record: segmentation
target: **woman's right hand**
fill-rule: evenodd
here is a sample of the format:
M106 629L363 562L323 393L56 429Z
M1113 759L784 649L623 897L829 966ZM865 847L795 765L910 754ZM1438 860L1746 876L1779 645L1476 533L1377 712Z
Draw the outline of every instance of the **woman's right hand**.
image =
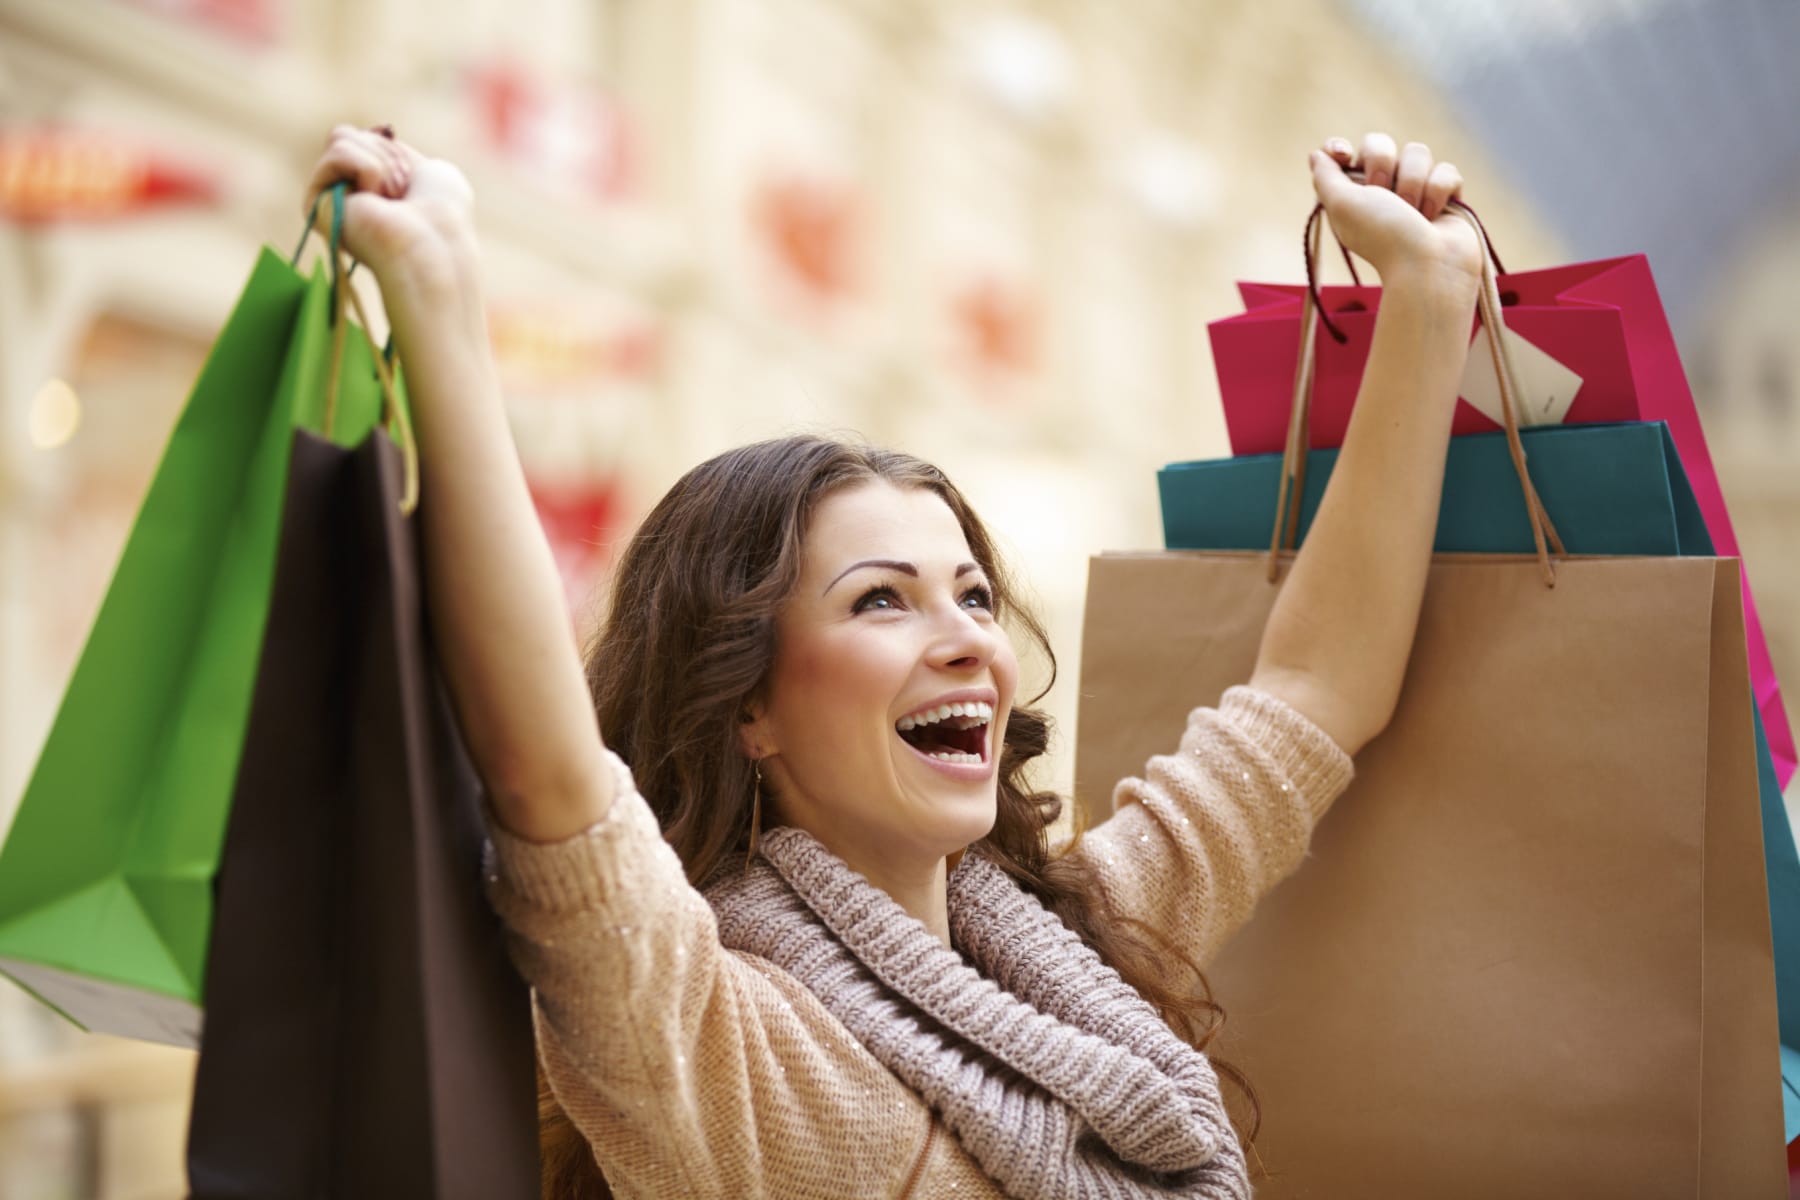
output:
M1437 278L1451 280L1471 304L1482 273L1483 249L1467 220L1446 211L1450 201L1459 196L1463 177L1453 164L1436 160L1427 145L1410 142L1400 149L1388 134L1368 133L1358 154L1344 138L1333 138L1310 156L1315 191L1325 208L1334 232L1346 249L1372 264L1389 287L1410 268L1425 267ZM1365 174L1364 182L1353 181L1345 172L1359 167Z
M527 839L554 842L604 819L612 802L615 769L606 759L557 568L531 500L498 386L481 299L471 188L459 169L377 132L342 126L334 129L305 189L308 212L317 196L339 181L349 182L341 244L375 273L404 371L422 467L419 523L432 631L463 735L501 823ZM316 218L321 231L330 231L329 200Z
M393 289L457 290L472 280L477 253L473 219L473 192L466 178L454 164L427 156L388 134L341 124L333 129L309 180L302 211L310 212L318 195L340 181L350 184L341 236L343 248L373 271L387 296ZM320 205L314 226L323 234L330 233L330 201Z

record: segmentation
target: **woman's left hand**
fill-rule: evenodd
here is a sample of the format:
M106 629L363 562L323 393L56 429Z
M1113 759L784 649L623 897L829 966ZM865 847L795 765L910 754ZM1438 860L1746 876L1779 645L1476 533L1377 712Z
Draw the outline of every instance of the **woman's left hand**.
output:
M1412 268L1449 268L1458 276L1480 278L1482 249L1467 220L1446 211L1449 201L1459 195L1463 177L1452 163L1435 161L1429 146L1414 142L1397 149L1394 138L1379 132L1367 134L1358 153L1345 138L1333 138L1310 155L1314 186L1336 235L1345 247L1374 266L1385 281ZM1360 184L1345 172L1359 169L1364 177Z

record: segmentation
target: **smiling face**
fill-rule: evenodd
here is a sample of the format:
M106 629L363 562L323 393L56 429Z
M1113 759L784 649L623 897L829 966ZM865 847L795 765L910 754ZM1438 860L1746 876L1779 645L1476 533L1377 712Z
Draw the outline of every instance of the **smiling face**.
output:
M798 585L777 619L777 652L763 699L743 731L747 751L760 760L781 821L804 829L869 878L931 866L986 835L994 824L1001 738L1017 685L1019 663L995 616L991 587L950 507L935 493L876 480L840 489L818 502L809 519Z

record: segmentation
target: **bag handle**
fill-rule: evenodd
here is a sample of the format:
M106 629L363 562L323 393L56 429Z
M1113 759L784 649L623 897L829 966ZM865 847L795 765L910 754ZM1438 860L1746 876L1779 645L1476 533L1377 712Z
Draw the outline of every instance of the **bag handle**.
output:
M1507 444L1531 519L1536 552L1547 587L1555 587L1555 572L1549 556L1567 557L1567 550L1531 480L1520 434L1517 398L1519 393L1518 376L1510 345L1504 336L1503 306L1496 278L1502 269L1479 218L1461 201L1452 201L1452 210L1471 224L1483 251L1481 289L1478 295L1478 307L1498 385Z
M1318 228L1324 218L1324 205L1317 202L1308 218L1302 240L1302 244L1309 294L1320 315L1323 325L1334 341L1341 345L1347 341L1347 337L1331 320L1324 308L1319 293L1315 265L1319 251ZM1492 256L1496 272L1502 274L1507 272L1474 209L1458 199L1454 201L1476 226L1487 253ZM1332 231L1354 285L1361 286L1361 281L1352 255ZM1364 178L1361 170L1345 172L1348 178L1360 182Z
M345 319L346 300L365 329L373 327L359 295L348 281L359 264L352 258L348 270L344 269L341 236L347 185L341 181L328 189L332 198L332 217L328 242L333 291L330 318L333 330L331 359L328 375L324 422L327 438L334 432L342 362L350 323ZM403 464L403 484L399 508L402 516L411 516L418 506L420 469L416 440L406 405L399 399L392 368L394 348L391 334L387 344L375 357L374 364L383 395L383 420L401 449ZM322 192L315 198L307 223L290 261L296 268L326 193Z
M1482 255L1482 277L1478 297L1478 311L1498 381L1503 420L1509 451L1523 492L1539 564L1547 587L1556 586L1551 554L1566 558L1567 551L1531 481L1519 432L1516 403L1517 374L1509 346L1500 331L1505 327L1496 276L1501 267L1479 218L1461 200L1451 200L1449 210L1468 222L1476 232ZM1320 304L1311 277L1322 231L1319 205L1308 220L1305 242L1310 286L1302 301L1300 346L1296 366L1286 443L1284 448L1275 521L1268 561L1268 580L1273 583L1278 577L1280 553L1295 544L1310 440L1310 404L1316 365L1314 316L1329 330L1333 329Z

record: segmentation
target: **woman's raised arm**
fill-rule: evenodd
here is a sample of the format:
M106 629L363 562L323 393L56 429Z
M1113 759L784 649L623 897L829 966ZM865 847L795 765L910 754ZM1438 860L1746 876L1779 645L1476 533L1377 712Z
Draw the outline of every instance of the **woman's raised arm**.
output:
M1344 445L1310 530L1266 626L1251 686L1288 702L1353 754L1385 727L1395 707L1415 634L1433 541L1451 423L1480 281L1481 252L1470 225L1444 208L1462 182L1453 165L1434 162L1429 148L1414 142L1399 151L1386 135L1370 134L1360 156L1366 182L1350 180L1343 168L1354 160L1349 143L1336 140L1311 157L1314 186L1340 241L1379 271L1383 290L1373 341Z
M348 251L375 273L406 375L421 456L421 517L431 624L461 727L501 822L518 836L552 842L592 825L608 813L613 786L554 562L531 503L499 394L482 302L471 190L460 170L380 133L343 126L334 129L309 184L305 205L334 182L349 182L342 237Z

